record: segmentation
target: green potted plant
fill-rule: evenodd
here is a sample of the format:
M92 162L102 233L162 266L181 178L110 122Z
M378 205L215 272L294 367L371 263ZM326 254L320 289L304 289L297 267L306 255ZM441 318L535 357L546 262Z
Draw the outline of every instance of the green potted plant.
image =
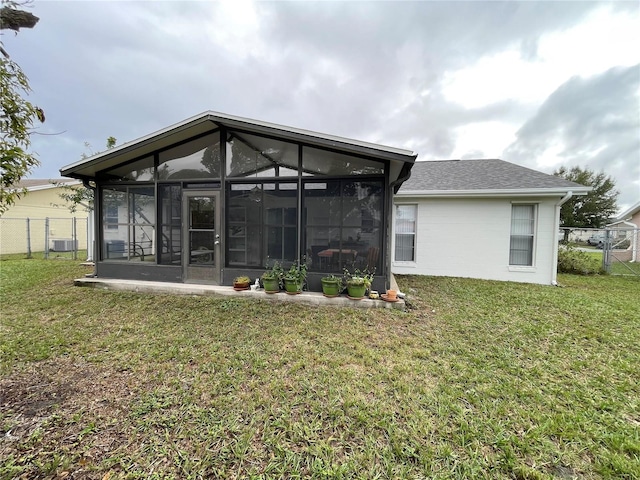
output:
M342 279L331 274L321 279L323 294L327 297L338 297L342 289Z
M349 298L356 299L360 299L364 298L366 292L370 287L374 277L374 273L367 270L362 271L356 268L352 274L349 270L345 268L344 273L344 278Z
M275 293L279 292L280 288L280 283L283 276L283 271L282 267L280 263L275 260L273 264L270 268L267 263L267 270L262 274L261 278L264 289L266 293Z
M248 290L250 287L251 279L247 276L239 276L234 279L233 286L234 290Z
M283 277L286 292L290 294L297 294L301 292L305 282L307 274L307 269L306 262L302 261L295 261L292 265L287 273Z

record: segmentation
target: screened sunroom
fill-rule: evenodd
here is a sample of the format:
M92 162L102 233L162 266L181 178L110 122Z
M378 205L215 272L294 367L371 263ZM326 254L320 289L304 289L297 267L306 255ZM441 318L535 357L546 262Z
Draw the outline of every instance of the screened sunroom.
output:
M408 176L417 155L409 151L211 112L207 112L178 124L61 169L62 175L80 179L95 190L96 270L97 277L231 285L236 275L259 277L267 265L277 261L287 267L297 260L307 264L309 290L320 290L320 278L329 273L342 274L344 268L376 270L375 288L385 288L389 278L390 217L393 194Z

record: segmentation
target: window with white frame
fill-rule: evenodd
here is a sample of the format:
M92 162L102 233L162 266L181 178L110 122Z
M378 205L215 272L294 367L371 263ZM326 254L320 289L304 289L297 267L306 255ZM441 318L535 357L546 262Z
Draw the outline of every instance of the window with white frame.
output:
M394 261L414 262L416 258L415 254L416 240L417 205L396 205L395 218L395 252Z
M511 230L510 243L509 264L515 266L533 266L533 252L535 232L535 222L536 206L532 204L512 204L511 221Z

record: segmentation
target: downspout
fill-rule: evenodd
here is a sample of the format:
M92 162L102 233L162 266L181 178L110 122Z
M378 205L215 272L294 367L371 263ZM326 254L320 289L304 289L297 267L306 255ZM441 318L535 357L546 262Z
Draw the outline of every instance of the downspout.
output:
M95 229L96 221L96 202L97 188L91 185L88 179L85 178L81 180L84 187L93 191L93 195L94 199L93 206L89 211L88 220L89 223L88 228L87 262L95 262L94 259L97 258L97 244L95 239L96 233ZM94 266L93 276L96 276L96 267Z
M558 251L558 239L556 238L558 234L560 221L560 210L562 205L572 198L573 194L573 191L568 191L566 195L559 200L555 205L555 217L553 235L554 238L553 243L554 247L553 251L554 253L552 262L551 267L551 284L557 287L557 273Z
M392 253L391 251L392 237L394 230L393 220L394 196L401 185L403 183L411 177L411 168L412 164L405 163L402 168L398 179L390 183L390 194L388 202L388 212L389 226L387 230L389 232L386 244L386 267L388 272L389 284L384 287L388 289L392 286L390 285L392 274L391 268L392 264Z

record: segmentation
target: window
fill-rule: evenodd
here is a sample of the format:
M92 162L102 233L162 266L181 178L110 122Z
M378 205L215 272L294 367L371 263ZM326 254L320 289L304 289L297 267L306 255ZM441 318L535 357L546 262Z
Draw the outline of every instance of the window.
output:
M227 144L227 177L275 177L298 176L298 145L284 141L238 132L230 132Z
M102 260L139 261L155 262L155 199L153 186L120 186L118 187L106 187L101 190L102 215L104 227L103 231Z
M104 213L105 211L104 220L105 228L113 230L118 228L118 204L106 204L104 207Z
M230 184L227 205L227 239L226 243L227 253L227 266L265 266L267 262L276 260L289 265L297 258L297 201L298 191L296 183L269 183Z
M396 205L395 220L395 261L412 262L416 260L415 254L416 240L417 205Z
M516 266L533 266L533 254L536 205L523 205L512 205L511 220L510 252L509 257L509 264Z
M181 238L182 208L182 201L181 203L182 191L180 185L160 185L158 189L160 200L159 204L160 212L159 219L160 241L159 258L157 263L167 265L180 265L182 258L182 242Z
M111 182L117 182L122 181L131 182L135 181L142 182L146 182L153 181L155 173L154 162L154 156L149 156L140 160L130 163L108 170L100 172L97 175L102 179Z
M219 131L163 151L159 154L158 179L163 180L202 179L220 178L221 170L220 139Z
M343 268L356 268L380 271L380 262L382 247L383 181L374 181L331 180L327 181L305 181L303 195L304 217L306 218L305 241L305 248L311 271L328 271L336 273L342 272Z
M308 175L363 175L367 174L376 175L382 175L384 172L384 164L378 161L370 160L346 154L333 152L325 150L309 147L303 147L303 174Z

